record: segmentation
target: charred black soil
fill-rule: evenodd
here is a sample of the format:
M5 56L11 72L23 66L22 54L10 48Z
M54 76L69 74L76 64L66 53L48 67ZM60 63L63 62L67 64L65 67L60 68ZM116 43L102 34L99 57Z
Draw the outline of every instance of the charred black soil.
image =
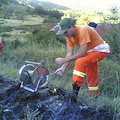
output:
M4 77L5 76L0 76L0 120L115 120L115 115L105 110L101 110L97 111L79 102L77 103L70 103L69 99L68 98L61 94L53 94L49 92L46 88L35 93L32 93L23 89L20 88L20 83L17 83L12 80L12 79Z

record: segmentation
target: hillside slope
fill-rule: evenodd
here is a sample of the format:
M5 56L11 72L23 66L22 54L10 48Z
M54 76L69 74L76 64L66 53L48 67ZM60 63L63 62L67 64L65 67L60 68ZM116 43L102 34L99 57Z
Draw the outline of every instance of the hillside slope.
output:
M39 5L43 7L45 10L52 9L62 10L66 10L70 9L70 8L60 5L58 5L54 3L46 1L41 0L43 1L37 0L23 0L25 1L19 0L15 0L18 1L19 4L22 4L33 7L38 7ZM15 3L15 1L13 1L10 3Z

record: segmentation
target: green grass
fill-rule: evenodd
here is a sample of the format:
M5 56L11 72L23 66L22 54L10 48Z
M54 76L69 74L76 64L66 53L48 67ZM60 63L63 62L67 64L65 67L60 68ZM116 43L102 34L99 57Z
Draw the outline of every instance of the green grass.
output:
M55 63L55 58L59 57L63 57L65 56L67 51L66 49L66 45L59 42L56 38L54 33L48 33L48 31L41 33L40 32L41 37L41 41L39 41L39 37L31 35L31 27L42 22L43 18L37 17L33 17L27 16L30 18L24 22L15 20L0 20L3 24L2 24L1 28L4 27L5 28L4 30L0 32L0 36L3 36L5 45L5 51L3 51L0 57L0 74L14 78L14 80L20 82L19 76L18 72L20 68L24 63L24 61L28 60L29 61L38 62L48 69L49 73L53 73L56 69L60 67L60 66ZM85 81L82 86L80 90L78 99L82 102L91 107L93 107L97 110L101 109L103 108L117 113L120 114L120 77L119 79L120 73L120 67L119 60L115 59L114 60L115 56L113 55L112 57L108 57L99 63L99 81L100 87L101 93L100 91L100 96L96 99L88 94L88 90L86 80ZM72 71L74 67L74 62L72 62L67 69L64 75L63 76L53 75L50 77L49 82L55 87L61 87L67 90L67 92L70 92L72 88ZM12 27L11 31L7 31L7 27L10 27L8 26ZM27 30L23 29L22 30L23 26L27 26ZM47 34L42 38L42 33ZM47 45L46 43L47 40Z
M20 20L8 19L2 19L0 21L1 24L2 22L1 26L5 26L14 27L18 27L22 25L37 25L42 24L42 23L44 19L45 18L43 18L39 16L33 16L35 17L28 15L30 16L26 16L26 19L24 21ZM3 22L2 20L3 20L5 21Z

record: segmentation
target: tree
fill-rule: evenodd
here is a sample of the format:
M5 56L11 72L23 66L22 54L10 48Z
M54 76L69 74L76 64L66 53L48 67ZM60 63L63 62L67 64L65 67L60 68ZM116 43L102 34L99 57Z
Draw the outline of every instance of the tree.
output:
M48 11L48 12L51 17L56 17L54 18L60 19L62 15L63 16L65 14L58 12L60 11L55 10L52 10Z
M0 0L0 12L3 10L3 6L8 4L9 3L8 0Z
M8 0L0 0L0 7L3 5L7 5L8 4Z
M14 13L17 17L18 20L24 20L25 15L27 14L26 11L26 7L21 5L16 5L15 10L14 8Z
M19 3L15 0L0 0L0 14L2 10L3 11L5 8L6 10L6 6L9 5L11 4L9 3Z
M5 8L7 9L4 9L4 14L5 14L4 18L9 19L10 17L10 15L11 17L14 11L15 7L15 5L13 4L9 5Z
M33 12L36 14L44 14L45 16L46 12L46 9L45 11L41 5L40 4L37 8L36 6Z
M34 7L36 8L32 11L36 14L40 14L39 15L41 14L46 15L50 15L52 17L56 17L54 18L60 19L62 15L63 17L64 14L63 13L58 11L59 10L46 10L41 6L39 5L38 7Z
M111 14L109 18L110 22L113 23L117 23L118 19L118 10L117 6L112 7L110 10L109 10Z

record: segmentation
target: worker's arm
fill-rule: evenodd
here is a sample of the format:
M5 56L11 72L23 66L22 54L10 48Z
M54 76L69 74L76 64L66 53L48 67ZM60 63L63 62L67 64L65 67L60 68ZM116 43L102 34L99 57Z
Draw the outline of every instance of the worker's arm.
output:
M56 63L60 65L64 65L66 62L70 62L77 59L78 58L86 56L86 52L87 52L87 43L83 45L80 46L80 49L79 52L77 52L76 54L70 54L70 55L68 54L68 56L64 58L58 58L56 59ZM70 49L70 48L69 48ZM71 49L72 49L72 48ZM68 52L69 53L69 52Z
M58 69L57 69L55 73L60 74L58 75L63 75L70 62L71 61L69 61L65 63ZM74 47L68 47L68 51L66 57L64 58L67 58L73 55L74 49ZM56 60L54 61L56 61L60 58L56 58Z

